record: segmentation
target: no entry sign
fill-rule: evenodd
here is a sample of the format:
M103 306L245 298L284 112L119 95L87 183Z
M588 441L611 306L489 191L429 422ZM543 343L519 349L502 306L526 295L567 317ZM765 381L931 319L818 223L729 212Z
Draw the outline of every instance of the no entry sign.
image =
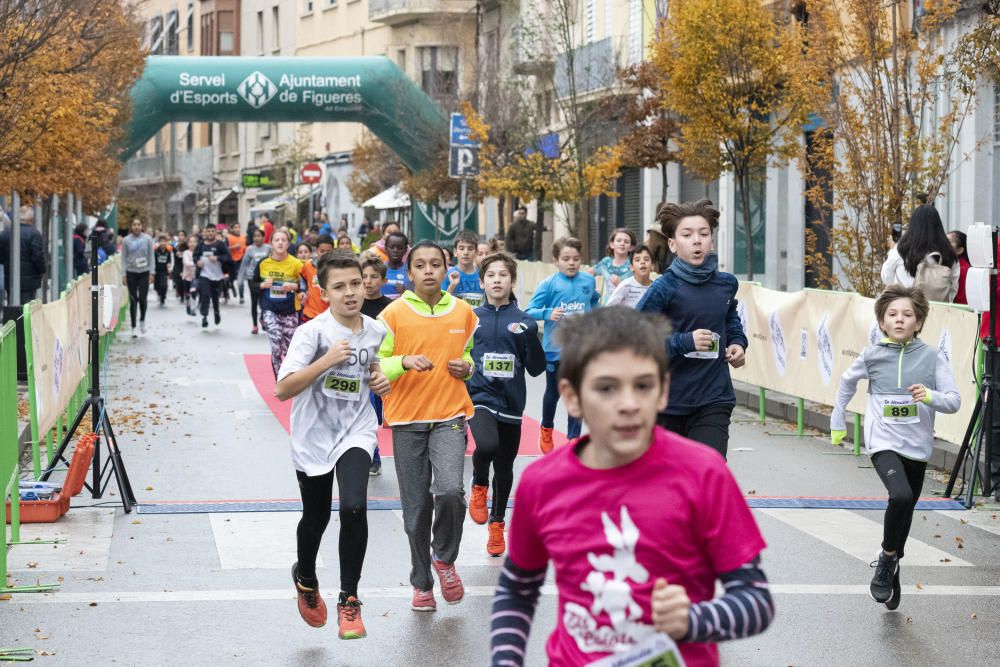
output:
M301 179L304 184L315 184L320 182L322 178L322 169L320 165L316 163L308 163L303 165L300 171Z

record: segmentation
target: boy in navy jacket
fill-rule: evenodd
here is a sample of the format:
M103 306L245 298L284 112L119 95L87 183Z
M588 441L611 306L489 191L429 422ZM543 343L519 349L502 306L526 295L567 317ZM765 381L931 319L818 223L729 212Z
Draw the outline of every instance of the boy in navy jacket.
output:
M536 322L519 309L511 299L511 291L517 275L517 262L507 254L497 253L484 258L479 269L481 285L485 292L486 303L474 310L479 319L479 326L475 333L472 353L476 372L466 385L476 413L470 423L476 447L473 457L473 477L469 511L470 517L478 524L489 522L488 554L500 557L506 550L504 535L506 506L513 486L513 465L520 446L522 417L526 401L525 371L536 377L546 369L545 353L539 340ZM486 500L491 462L494 470L492 509L487 513Z
M662 314L669 318L673 332L667 343L671 364L671 381L667 409L660 414L658 424L669 430L712 447L726 457L731 417L735 404L735 395L728 365L738 368L745 364L745 353L748 343L737 310L738 279L731 274L718 271L718 256L712 252L712 234L717 227L720 214L708 199L680 204L665 204L657 216L672 252L677 256L669 269L654 282L637 306L638 311Z

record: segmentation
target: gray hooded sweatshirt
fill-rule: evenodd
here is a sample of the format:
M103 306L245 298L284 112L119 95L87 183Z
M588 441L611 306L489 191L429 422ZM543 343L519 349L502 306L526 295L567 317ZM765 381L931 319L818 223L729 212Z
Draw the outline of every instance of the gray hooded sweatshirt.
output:
M889 449L911 460L928 461L933 449L935 412L954 413L960 409L961 399L954 381L950 363L940 350L928 346L918 338L903 345L887 338L865 350L842 376L831 418L831 431L846 431L845 410L855 393L860 380L869 380L867 404L864 421L866 453L871 454ZM927 395L923 402L915 404L906 388L916 384L924 385Z

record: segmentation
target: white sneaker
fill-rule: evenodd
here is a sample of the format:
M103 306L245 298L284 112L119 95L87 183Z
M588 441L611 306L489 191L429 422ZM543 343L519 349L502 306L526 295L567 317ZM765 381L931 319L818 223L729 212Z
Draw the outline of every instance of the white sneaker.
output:
M133 338L137 338L138 336L137 331L135 327L131 327L130 332L131 330L131 337Z
M147 334L146 333L146 326L144 321L140 321L140 330L143 335Z

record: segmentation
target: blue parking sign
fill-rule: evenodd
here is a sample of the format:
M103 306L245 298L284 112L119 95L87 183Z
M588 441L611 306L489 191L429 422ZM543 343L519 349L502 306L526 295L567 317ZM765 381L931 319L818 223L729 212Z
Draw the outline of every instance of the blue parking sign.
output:
M464 146L477 147L481 144L470 136L470 129L463 114L459 113L452 113L450 117L450 146Z

